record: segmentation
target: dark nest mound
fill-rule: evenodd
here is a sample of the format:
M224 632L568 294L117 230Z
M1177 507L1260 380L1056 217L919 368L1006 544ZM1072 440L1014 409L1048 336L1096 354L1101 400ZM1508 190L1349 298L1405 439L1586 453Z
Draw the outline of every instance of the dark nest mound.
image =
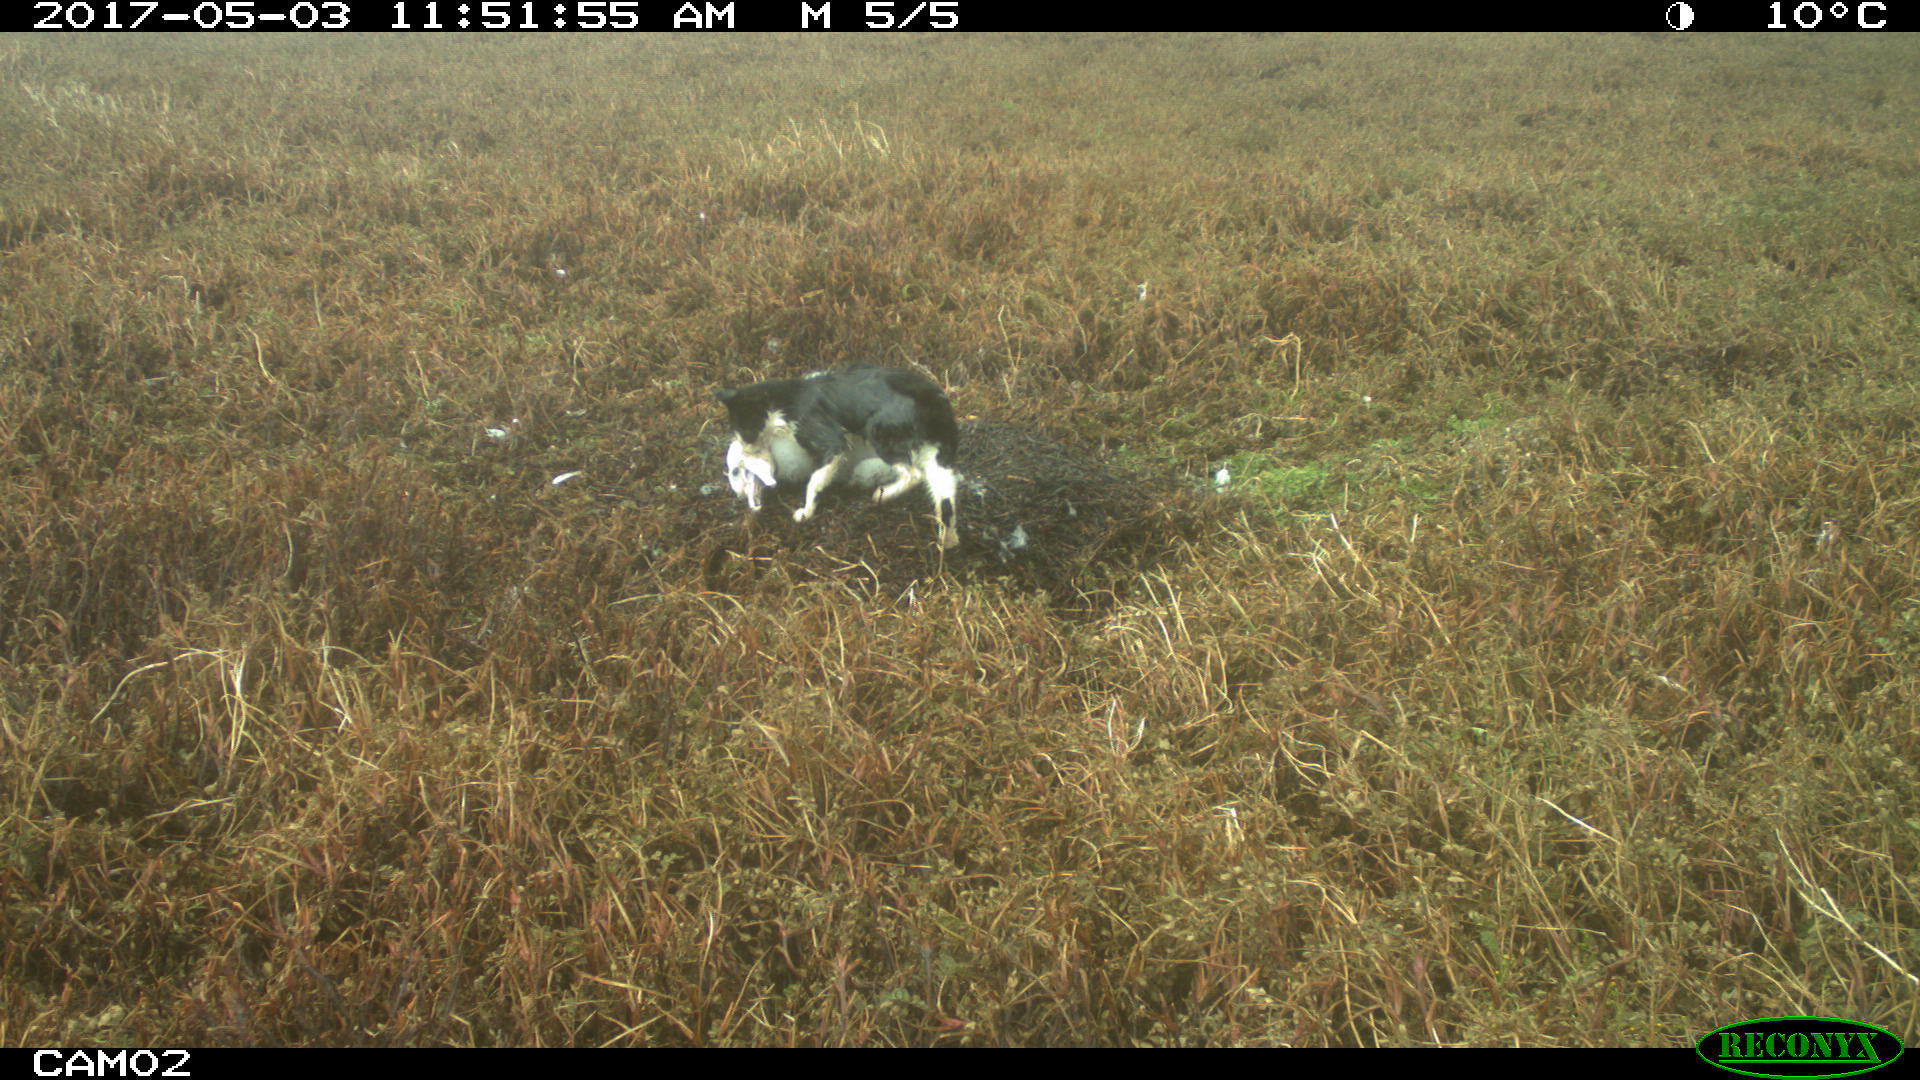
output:
M1181 539L1193 538L1220 509L1217 500L1172 476L1118 466L1100 455L1018 424L973 419L961 424L959 514L961 545L944 555L938 548L928 498L919 488L890 504L874 506L866 492L837 488L823 494L817 514L805 524L790 519L803 494L791 486L768 492L760 515L750 516L725 484L718 452L702 465L707 473L684 489L699 493L680 516L687 543L706 541L705 586L736 593L775 563L802 575L838 579L897 596L913 583L944 571L954 575L1004 579L1021 588L1041 590L1065 609L1104 607L1134 574L1167 558Z

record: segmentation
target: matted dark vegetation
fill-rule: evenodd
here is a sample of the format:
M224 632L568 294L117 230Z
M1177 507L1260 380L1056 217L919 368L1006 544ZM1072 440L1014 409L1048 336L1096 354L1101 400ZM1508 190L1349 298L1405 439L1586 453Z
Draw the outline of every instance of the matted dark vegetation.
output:
M678 486L691 491L671 536L684 542L711 535L706 584L717 591L735 592L743 567L750 578L776 560L791 569L865 585L871 592L903 599L922 580L945 573L968 580L999 579L1017 588L1042 592L1058 613L1107 611L1137 576L1229 514L1228 500L1193 491L1194 481L1115 465L1096 449L1063 441L1025 424L968 419L961 422L963 484L957 501L968 523L962 547L943 557L933 542L933 527L930 511L923 497L875 508L862 493L831 490L822 498L822 515L804 525L792 523L788 511L801 503L799 489L768 492L765 514L733 531L720 527L720 515L741 513L730 500L716 507L715 496L731 496L725 485L713 481L714 465L703 459L701 473Z
M45 1045L1682 1044L1734 1019L1811 1012L1920 1035L1920 534L1914 355L1920 351L1920 60L1910 39L1106 37L985 41L884 38L211 39L143 36L0 43L0 740L0 1043ZM725 490L717 387L860 360L918 365L948 386L966 422L961 548L941 559L920 493L881 508L842 493L801 526L779 498L753 523Z

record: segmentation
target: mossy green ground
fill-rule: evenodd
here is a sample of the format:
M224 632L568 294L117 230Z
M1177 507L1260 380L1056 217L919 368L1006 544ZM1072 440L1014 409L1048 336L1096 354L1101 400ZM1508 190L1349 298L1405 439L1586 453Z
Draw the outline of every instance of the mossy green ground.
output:
M1914 1038L1920 949L1920 428L1920 53L1911 37L1293 37L136 37L0 41L0 801L0 1043L46 1045L372 1044L1681 1045L1736 1019L1798 1013L1851 1017ZM693 482L719 481L716 387L860 359L919 364L951 387L962 414L1037 426L1207 486L1230 474L1208 527L1147 568L1083 581L1099 603L1021 590L958 566L889 595L769 564L722 592L673 516Z

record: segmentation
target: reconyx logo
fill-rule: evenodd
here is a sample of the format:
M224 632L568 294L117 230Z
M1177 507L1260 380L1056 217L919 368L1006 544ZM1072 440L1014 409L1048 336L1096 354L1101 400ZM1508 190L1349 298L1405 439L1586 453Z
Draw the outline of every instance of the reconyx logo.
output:
M1801 1080L1852 1076L1880 1069L1900 1057L1904 1048L1896 1037L1880 1029L1858 1022L1827 1017L1794 1016L1764 1018L1727 1025L1704 1036L1697 1045L1697 1051L1707 1062L1728 1071L1749 1076Z

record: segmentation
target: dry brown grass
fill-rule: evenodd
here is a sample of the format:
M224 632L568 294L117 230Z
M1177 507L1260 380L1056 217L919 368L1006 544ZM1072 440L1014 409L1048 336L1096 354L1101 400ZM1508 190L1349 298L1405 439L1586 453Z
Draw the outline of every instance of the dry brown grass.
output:
M1744 1017L1812 1012L1919 1035L1920 461L1915 461L1920 72L1907 39L783 38L348 40L272 38L26 39L0 51L0 576L0 1043L73 1045L1680 1044ZM722 484L716 386L859 359L924 365L971 419L966 545L943 563L920 507L835 504L812 523L742 523Z

